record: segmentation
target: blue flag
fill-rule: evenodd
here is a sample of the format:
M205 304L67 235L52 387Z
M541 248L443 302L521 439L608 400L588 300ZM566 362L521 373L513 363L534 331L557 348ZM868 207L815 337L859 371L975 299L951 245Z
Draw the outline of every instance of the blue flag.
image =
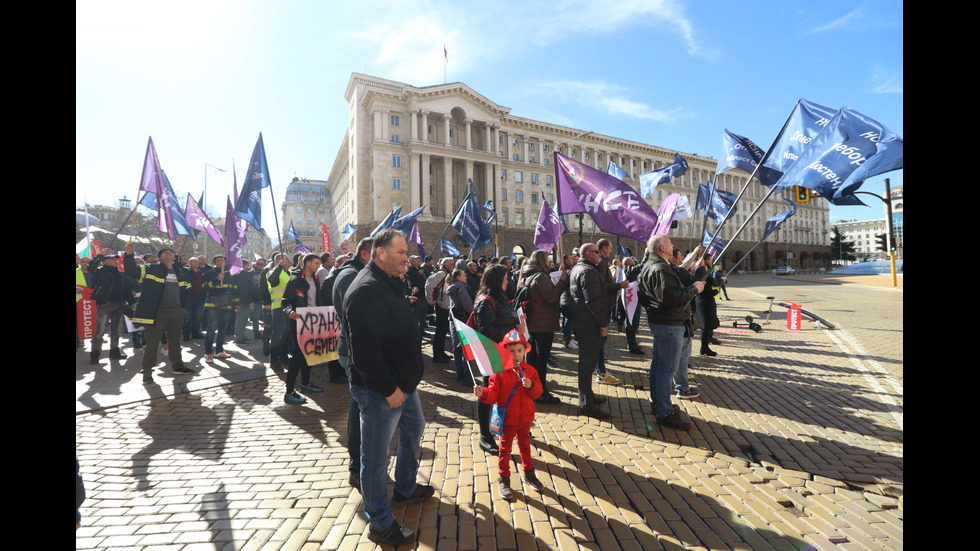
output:
M709 255L714 256L714 252L724 250L725 244L723 240L718 236L714 236L707 232L706 231L701 243L707 250Z
M271 180L269 174L262 136L261 132L254 149L246 174L241 194L236 202L234 209L236 215L249 223L258 230L261 230L261 189L271 185Z
M626 257L627 257L631 256L626 248L620 243L617 244L618 252L619 256Z
M675 177L679 177L686 173L688 166L687 162L675 152L675 160L672 164L650 171L639 176L641 196L645 198L653 194L657 185L670 182Z
M451 221L451 225L459 232L462 237L470 246L474 252L491 243L492 239L489 230L480 213L480 207L472 195L468 195L459 208Z
M350 236L354 234L358 229L357 227L350 223L348 223L341 232L343 237L345 241L350 238Z
M780 181L781 186L796 185L817 191L834 205L836 201L854 199L850 194L857 190L868 177L903 168L903 142L902 138L878 122L858 112L845 107L840 110L785 173Z
M445 253L451 256L456 256L460 254L460 250L450 241L443 237L440 242L440 250Z
M737 198L737 194L719 189L715 189L709 207L706 212L706 216L711 216L719 225L727 216L729 218L737 212L737 205L734 204Z
M425 209L427 205L422 206L406 216L400 218L393 222L392 227L402 232L406 237L411 234L418 218Z
M496 218L496 214L494 209L492 200L487 200L485 204L484 204L482 208L490 212L489 216L487 218L485 223L488 225Z
M300 240L294 228L292 221L291 220L289 228L287 232L287 237L292 238L295 242L295 251L298 253L309 254L307 253L313 252L303 244Z
M695 210L706 210L706 208L710 199L711 189L711 182L709 180L707 185L699 184L696 199Z
M373 238L381 231L385 229L391 228L399 216L401 211L402 207L398 207L397 209L391 211L379 224L371 233L369 237Z
M782 200L790 204L791 209L777 214L767 220L762 240L766 239L771 234L783 223L789 218L796 214L797 208L793 201L783 198Z
M724 129L721 159L718 164L715 174L719 174L727 170L734 168L742 170L750 174L754 172L759 181L769 188L778 181L780 174L776 171L767 167L756 168L765 155L765 152L749 139Z
M796 162L799 156L830 121L835 116L835 110L805 100L801 98L761 162L763 166L783 173Z
M621 180L629 176L626 171L610 160L608 164L607 173Z

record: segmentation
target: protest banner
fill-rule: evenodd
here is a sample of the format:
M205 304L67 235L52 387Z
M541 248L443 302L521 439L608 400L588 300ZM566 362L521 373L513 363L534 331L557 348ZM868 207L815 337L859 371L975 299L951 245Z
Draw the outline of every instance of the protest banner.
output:
M338 359L337 342L340 332L340 323L334 306L320 306L318 307L302 307L295 309L300 318L296 320L296 327L297 343L309 366L319 365Z

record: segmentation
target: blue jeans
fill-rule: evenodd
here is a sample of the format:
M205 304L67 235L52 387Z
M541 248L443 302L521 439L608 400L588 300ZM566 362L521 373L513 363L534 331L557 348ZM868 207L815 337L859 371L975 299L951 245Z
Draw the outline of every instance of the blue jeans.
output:
M673 376L679 365L684 344L685 325L674 326L650 324L650 328L653 335L652 357L649 375L651 390L651 401L657 417L667 417L672 411L671 395L673 388Z
M417 485L416 478L419 464L418 455L425 426L425 421L417 391L405 394L405 402L399 408L390 408L385 397L364 387L351 385L351 392L360 409L361 449L361 466L360 477L362 501L371 527L377 530L385 530L395 521L387 495L388 450L395 431L400 430L396 453L395 481L394 490L404 496L412 495Z
M680 357L679 364L674 376L674 383L675 389L687 391L690 387L688 380L688 363L692 348L692 338L684 337Z
M204 295L195 297L190 295L187 300L188 312L183 327L183 337L188 338L198 336L202 334L201 319L204 309Z
M208 325L205 335L205 354L222 353L226 335L226 327L231 314L231 310L215 308L207 308L206 313Z
M562 315L562 328L564 343L567 344L573 337L573 327L570 318L570 307L566 306L560 306L560 311Z

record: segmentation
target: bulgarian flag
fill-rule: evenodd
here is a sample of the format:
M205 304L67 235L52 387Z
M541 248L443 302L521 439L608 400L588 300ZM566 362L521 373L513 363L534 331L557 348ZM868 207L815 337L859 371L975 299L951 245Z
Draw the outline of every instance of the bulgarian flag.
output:
M513 362L511 354L507 349L478 332L462 321L454 319L456 329L461 342L464 358L467 362L474 361L481 374L486 377L513 367Z

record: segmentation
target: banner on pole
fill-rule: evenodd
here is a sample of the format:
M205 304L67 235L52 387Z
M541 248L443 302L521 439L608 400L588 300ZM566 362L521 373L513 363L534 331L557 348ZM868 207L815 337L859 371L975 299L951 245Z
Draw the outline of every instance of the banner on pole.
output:
M82 287L82 298L76 302L78 338L82 340L90 339L93 337L96 327L96 302L90 298L93 289L86 287Z
M297 343L309 366L319 365L338 359L337 344L340 333L340 323L334 306L320 306L318 307L300 307L295 310L300 317L296 322Z

